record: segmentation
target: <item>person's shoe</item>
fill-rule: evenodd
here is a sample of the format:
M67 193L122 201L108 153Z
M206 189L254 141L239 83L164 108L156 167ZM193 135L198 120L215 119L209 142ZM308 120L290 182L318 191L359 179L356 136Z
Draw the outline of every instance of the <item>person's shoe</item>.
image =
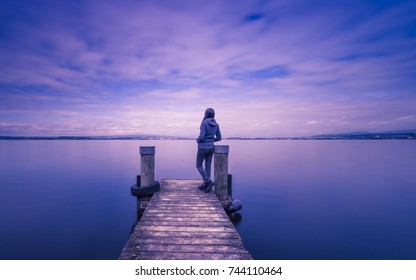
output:
M214 185L214 182L213 181L209 181L206 185L205 192L208 193L209 193Z
M198 187L199 190L205 191L206 185L205 181L203 184Z

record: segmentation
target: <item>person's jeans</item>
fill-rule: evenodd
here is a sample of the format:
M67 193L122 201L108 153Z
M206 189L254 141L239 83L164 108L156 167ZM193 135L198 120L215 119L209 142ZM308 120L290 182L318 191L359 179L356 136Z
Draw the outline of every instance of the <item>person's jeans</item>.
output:
M208 149L204 149L198 148L196 163L196 167L201 175L205 183L209 181L210 180L211 170L211 165L214 152L214 150ZM203 161L205 161L205 170L203 167Z

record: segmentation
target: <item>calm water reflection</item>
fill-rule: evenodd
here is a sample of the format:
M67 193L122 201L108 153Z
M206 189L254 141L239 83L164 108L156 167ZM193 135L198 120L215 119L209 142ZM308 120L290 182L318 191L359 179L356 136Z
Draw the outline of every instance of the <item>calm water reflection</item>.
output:
M229 170L233 174L234 196L243 202L243 208L235 218L237 226L247 248L256 259L416 259L416 224L414 218L416 211L416 176L414 169L416 162L416 141L356 141L224 141L220 144L230 144ZM135 199L129 194L129 186L134 183L139 169L138 147L142 145L156 145L156 179L171 178L200 178L194 166L196 147L194 141L0 141L0 259L116 259L127 240L135 220Z

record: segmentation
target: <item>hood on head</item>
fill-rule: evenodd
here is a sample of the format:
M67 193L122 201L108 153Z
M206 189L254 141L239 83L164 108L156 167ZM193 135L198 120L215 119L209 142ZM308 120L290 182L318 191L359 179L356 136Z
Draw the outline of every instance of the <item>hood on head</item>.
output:
M204 121L204 122L211 126L216 126L217 124L215 119L213 118L209 118Z

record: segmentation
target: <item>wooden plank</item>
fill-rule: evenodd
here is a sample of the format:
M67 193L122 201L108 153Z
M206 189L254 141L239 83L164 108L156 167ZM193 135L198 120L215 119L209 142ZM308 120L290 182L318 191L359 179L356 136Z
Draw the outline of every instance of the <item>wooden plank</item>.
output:
M249 253L241 254L229 254L207 253L179 253L157 252L143 252L127 251L126 253L121 255L120 258L122 260L251 260L252 258Z
M161 191L154 195L118 259L198 259L202 260L207 259L223 260L232 259L252 259L250 254L246 251L239 235L213 192L207 194L196 188L201 184L201 180L161 180Z
M196 232L194 231L205 232L234 232L235 230L234 228L228 227L195 227L175 226L155 226L141 225L141 228L145 230L158 231L173 231L171 232L180 231L189 231Z
M148 244L171 245L213 245L236 246L241 246L242 244L241 240L236 238L193 238L187 237L189 238L180 237L166 238L160 237L162 238L148 237L141 236L135 238L130 242L132 242L131 246L136 246L136 244Z
M217 223L221 222L228 223L228 222L229 221L222 217L212 217L208 216L192 217L169 217L151 216L147 216L143 218L142 217L141 222L152 222L156 223L169 222L175 223L174 222L180 223L182 222L199 223L203 222L204 223Z
M185 228L191 227L198 228L198 229L203 227L200 221L176 221L168 220L170 221L158 220L152 220L146 219L148 220L141 221L141 225L144 226L159 226L180 227L187 227ZM229 228L233 228L233 226L225 221L221 221L217 222L207 222L203 223L206 227L215 228L222 227Z
M227 232L219 232L221 233L213 232L184 232L186 231L178 232L172 232L150 231L145 231L140 229L133 233L129 241L135 238L164 238L166 239L173 238L172 236L175 234L175 238L189 238L210 239L214 238L225 239L236 239L241 240L238 234Z
M157 218L155 217L166 219L178 219L189 218L189 216L190 215L186 212L182 213L178 213L177 212L175 216L167 216L165 212L153 211L152 213L150 209L147 209L148 213L147 213L146 217L152 217ZM217 214L195 213L190 218L201 219L224 219L223 215Z
M143 244L139 244L135 247L135 251L140 252L160 252L165 253L163 252L178 253L224 253L233 254L246 253L245 249L240 246L215 245L205 244L186 245L180 244L159 244L145 243Z

